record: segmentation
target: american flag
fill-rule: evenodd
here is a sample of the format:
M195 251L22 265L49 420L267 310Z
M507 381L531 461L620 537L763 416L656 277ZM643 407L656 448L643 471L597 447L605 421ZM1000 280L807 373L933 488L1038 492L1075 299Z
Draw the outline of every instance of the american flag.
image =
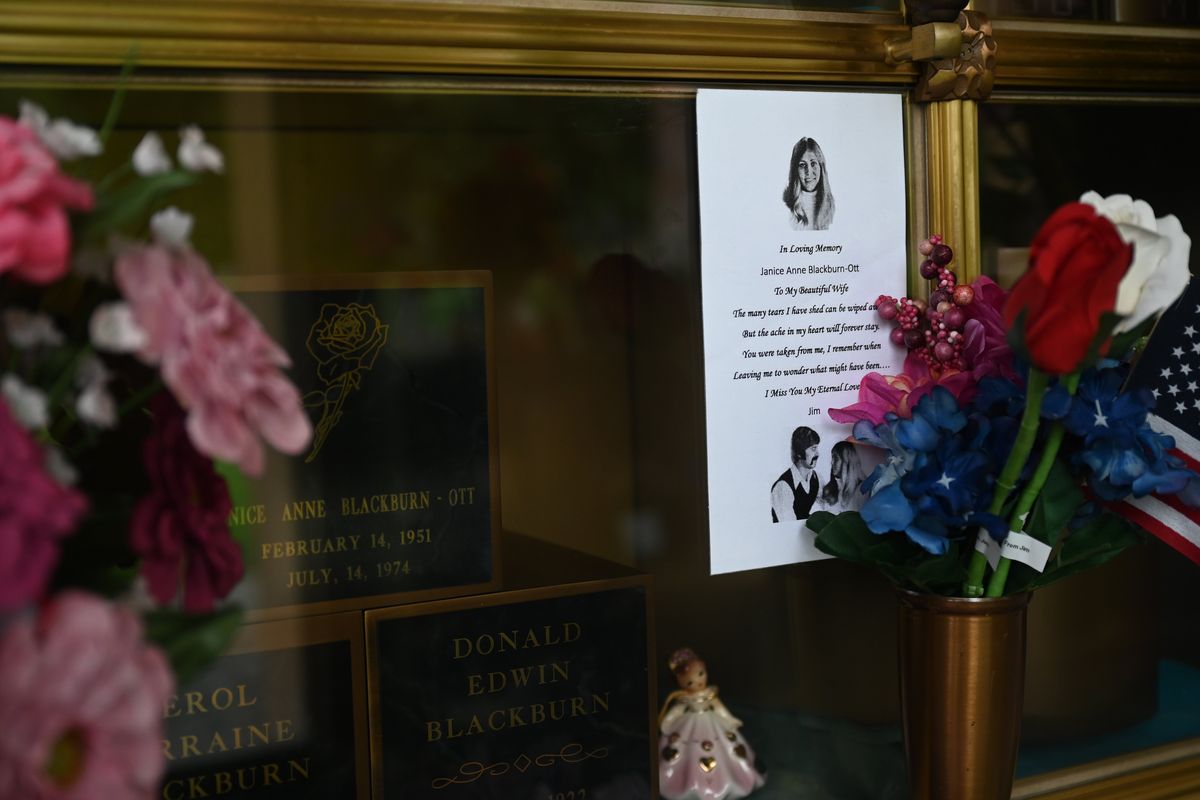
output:
M1172 453L1194 471L1200 472L1200 280L1192 280L1182 297L1163 314L1131 375L1128 388L1146 388L1156 397L1156 406L1148 422L1155 431L1172 436L1176 446ZM1176 496L1150 495L1142 498L1129 498L1113 510L1155 535L1200 565L1200 509L1186 505Z

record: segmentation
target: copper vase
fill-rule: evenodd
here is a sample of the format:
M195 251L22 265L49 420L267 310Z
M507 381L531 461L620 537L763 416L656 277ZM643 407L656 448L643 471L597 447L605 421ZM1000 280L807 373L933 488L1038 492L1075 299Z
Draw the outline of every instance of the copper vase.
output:
M912 800L1006 800L1010 799L1020 733L1025 667L1026 616L1030 594L996 598L951 598L900 592L899 653L902 716Z

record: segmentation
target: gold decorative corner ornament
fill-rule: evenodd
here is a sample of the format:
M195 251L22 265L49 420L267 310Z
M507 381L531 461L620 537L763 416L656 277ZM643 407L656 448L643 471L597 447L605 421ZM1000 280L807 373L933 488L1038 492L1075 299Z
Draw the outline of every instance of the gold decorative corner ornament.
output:
M985 100L989 97L995 80L995 61L997 47L988 18L981 12L967 10L960 13L956 22L961 36L958 53L952 57L940 58L926 62L923 73L915 91L915 98L919 103L953 99Z
M911 61L918 62L949 58L958 55L961 49L961 30L955 22L932 22L912 27L909 35L890 39L885 42L886 52L885 61L890 65Z

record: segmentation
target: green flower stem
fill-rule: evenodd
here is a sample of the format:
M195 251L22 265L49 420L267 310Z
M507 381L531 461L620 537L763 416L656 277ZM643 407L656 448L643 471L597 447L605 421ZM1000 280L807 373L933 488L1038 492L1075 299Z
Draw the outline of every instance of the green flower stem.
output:
M1008 497L1014 489L1035 442L1042 401L1050 376L1032 366L1028 375L1026 404L1016 440L996 484L989 513L999 515ZM968 597L978 597L984 594L983 578L987 565L986 555L976 550L972 554L963 588L964 595Z
M57 408L72 385L78 368L83 363L84 359L93 352L92 344L86 344L71 355L69 360L65 367L57 377L48 394L48 403L50 408Z
M157 394L164 388L164 384L161 378L156 378L126 399L120 406L118 410L118 418L124 418L127 414L136 409L140 408L150 399Z
M1060 421L1054 423L1049 433L1037 466L1033 475L1019 497L1010 517L1009 531L1022 531L1026 519L1042 490L1053 466L1065 434L1064 424ZM996 569L989 582L985 597L997 597L1002 596L1011 565L1010 559L1002 557L998 563ZM1080 372L1070 374L1062 382L1070 397L1075 395L1080 379Z

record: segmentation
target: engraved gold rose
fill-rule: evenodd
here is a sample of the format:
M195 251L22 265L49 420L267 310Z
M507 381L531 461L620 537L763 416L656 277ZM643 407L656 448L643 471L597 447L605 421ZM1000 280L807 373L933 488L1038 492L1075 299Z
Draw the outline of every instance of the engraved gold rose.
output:
M302 399L306 408L321 408L321 416L315 427L312 448L305 460L308 464L316 458L332 430L342 418L344 404L351 392L361 387L363 373L372 369L379 354L387 340L389 326L382 323L372 305L353 303L345 305L325 303L307 338L306 347L318 364L318 377L325 387L308 392Z

